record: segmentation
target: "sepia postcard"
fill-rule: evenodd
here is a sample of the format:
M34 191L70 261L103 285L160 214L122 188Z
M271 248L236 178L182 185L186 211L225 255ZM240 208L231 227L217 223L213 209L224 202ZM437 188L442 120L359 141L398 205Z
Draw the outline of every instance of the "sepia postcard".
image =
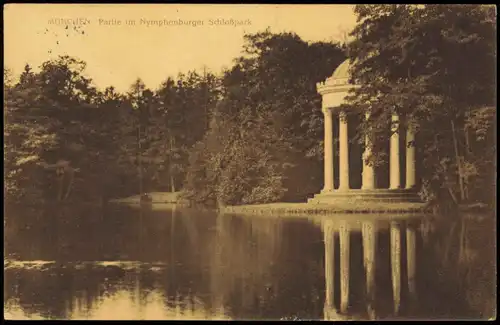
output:
M342 4L5 4L4 13L4 320L435 320L496 320L496 7L487 5Z

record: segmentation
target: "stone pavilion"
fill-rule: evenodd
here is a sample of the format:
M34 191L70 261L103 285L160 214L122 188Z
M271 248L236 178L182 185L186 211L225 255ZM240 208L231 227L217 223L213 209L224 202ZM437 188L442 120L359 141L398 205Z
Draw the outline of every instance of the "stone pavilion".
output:
M364 147L361 175L362 184L360 189L353 189L350 185L350 174L357 171L350 170L351 166L349 155L350 148L348 130L349 117L341 107L346 100L349 90L358 85L349 84L351 62L347 59L334 71L333 75L317 85L317 92L322 95L322 110L324 114L324 189L309 200L309 203L334 203L340 200L348 200L402 202L418 202L419 198L416 189L417 185L415 135L412 129L401 130L398 125L399 116L394 112L392 118L390 138L386 139L389 143L389 163L387 167L389 171L389 188L378 188L376 180L376 171L374 167L367 164L365 159L371 154L371 149L367 139ZM338 119L338 152L334 152L334 134L333 129L334 119ZM404 140L408 145L404 145L405 150L400 150L400 134L406 133ZM405 166L401 166L400 155L405 155ZM338 184L334 184L334 173L338 173ZM335 167L334 159L338 159L338 171ZM403 185L402 172L406 173Z

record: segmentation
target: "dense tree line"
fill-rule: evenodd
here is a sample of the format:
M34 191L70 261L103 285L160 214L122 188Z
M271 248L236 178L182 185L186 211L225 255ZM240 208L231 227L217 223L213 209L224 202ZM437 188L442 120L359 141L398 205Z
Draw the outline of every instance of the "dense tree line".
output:
M274 34L268 31L247 35L241 56L221 75L192 71L167 80L156 89L148 89L140 79L133 83L127 93L119 93L112 87L99 91L85 74L85 63L70 57L63 57L45 62L36 73L28 64L17 82L13 82L8 71L4 71L5 144L4 149L6 199L12 202L38 203L56 200L92 201L154 191L182 191L185 198L200 204L238 204L301 200L321 189L323 181L323 120L320 95L316 92L316 83L325 80L346 57L353 60L352 81L360 84L351 98L352 114L371 113L369 120L362 123L358 131L360 143L368 133L373 144L380 147L371 158L374 164L383 163L387 156L384 148L392 112L400 112L402 126L411 125L417 132L422 193L426 199L458 203L483 199L486 187L494 197L495 114L495 11L489 7L474 5L356 5L357 25L351 34L353 40L345 45L321 42L307 43L292 33Z
M113 197L118 197L156 190L163 191L175 191L181 188L190 148L203 137L206 131L210 114L218 96L218 79L211 73L199 74L193 71L186 75L180 74L176 80L169 78L156 90L147 89L139 78L125 94L117 93L112 86L101 92L93 86L91 79L85 77L85 63L70 57L62 57L44 63L36 74L28 64L18 81L14 83L8 70L4 71L5 153L5 196L8 202L35 204L62 200L96 202Z
M294 34L273 34L265 32L247 36L243 55L222 76L192 71L167 80L156 90L148 89L139 78L125 94L117 93L113 87L100 91L94 87L91 80L85 76L85 63L68 56L45 62L36 74L28 64L16 84L6 80L4 89L6 118L5 136L6 193L9 200L35 203L47 200L97 200L153 191L177 191L184 189L187 198L198 203L217 202L227 204L266 202L289 198L297 198L316 191L321 186L322 122L319 109L320 98L315 89L315 83L327 77L346 56L338 45L323 43L308 44ZM309 173L296 173L305 168Z

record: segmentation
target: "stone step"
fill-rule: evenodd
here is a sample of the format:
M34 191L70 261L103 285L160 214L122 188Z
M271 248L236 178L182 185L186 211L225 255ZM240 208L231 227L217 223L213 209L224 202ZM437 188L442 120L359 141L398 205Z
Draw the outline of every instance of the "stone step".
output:
M337 191L329 193L322 193L315 195L315 197L308 200L308 203L330 203L361 202L421 202L420 197L415 192L406 190L406 191L391 190L373 191L351 190L349 191Z
M362 194L360 195L369 194L389 194L387 193L396 194L405 194L409 193L416 194L416 191L411 189L359 189L339 190L337 189L330 192L323 192L316 194L319 195L328 195L349 194Z
M312 198L308 200L308 203L313 204L337 204L335 203L343 204L348 203L353 204L364 202L371 202L375 203L377 202L398 203L402 203L406 202L411 203L422 203L419 197L395 198L397 197L391 198L354 198L356 197L347 198L332 198L328 199L322 198Z

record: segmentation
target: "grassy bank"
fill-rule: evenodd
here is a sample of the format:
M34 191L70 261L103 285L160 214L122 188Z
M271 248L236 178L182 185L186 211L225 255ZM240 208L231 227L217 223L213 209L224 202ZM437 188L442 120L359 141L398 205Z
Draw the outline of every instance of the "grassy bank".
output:
M406 202L397 203L377 202L356 202L355 204L346 202L347 203L329 204L288 203L275 203L251 205L229 206L222 207L218 210L223 213L250 214L292 215L313 214L352 213L395 213L399 214L404 213L419 213L426 212L426 205L422 203Z

